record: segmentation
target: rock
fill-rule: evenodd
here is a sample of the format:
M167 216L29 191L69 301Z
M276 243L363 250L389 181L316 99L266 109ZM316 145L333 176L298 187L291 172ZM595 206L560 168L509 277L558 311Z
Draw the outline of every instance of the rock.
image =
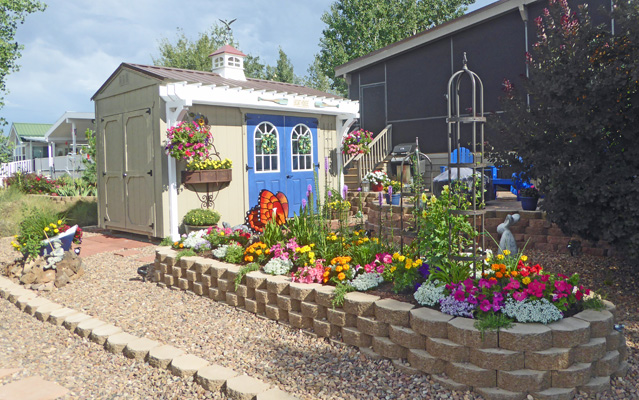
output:
M55 286L58 288L64 287L69 281L69 278L65 272L58 271L57 275L56 273Z
M40 278L40 282L45 284L54 281L56 277L56 271L54 270L47 270L46 272L45 270Z
M70 280L74 281L78 279L83 276L85 272L82 266L80 265L77 270L76 273L71 276L70 275Z
M35 274L29 271L29 272L25 274L20 278L20 282L26 285L29 285L36 281L36 277L37 278Z

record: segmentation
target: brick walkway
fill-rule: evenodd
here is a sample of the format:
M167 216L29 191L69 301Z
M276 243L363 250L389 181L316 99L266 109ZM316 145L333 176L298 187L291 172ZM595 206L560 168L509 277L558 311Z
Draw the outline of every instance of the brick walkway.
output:
M0 386L0 400L53 400L64 396L70 391L54 382L47 381L38 376L34 376L25 378ZM18 368L9 369L3 368L0 371L0 378L12 375L22 371Z

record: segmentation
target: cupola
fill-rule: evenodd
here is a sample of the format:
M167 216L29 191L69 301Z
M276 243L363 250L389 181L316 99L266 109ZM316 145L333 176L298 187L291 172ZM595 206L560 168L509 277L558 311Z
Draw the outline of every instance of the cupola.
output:
M246 81L244 70L244 59L246 55L229 44L226 44L208 56L212 59L212 72L216 73L224 78L243 81Z

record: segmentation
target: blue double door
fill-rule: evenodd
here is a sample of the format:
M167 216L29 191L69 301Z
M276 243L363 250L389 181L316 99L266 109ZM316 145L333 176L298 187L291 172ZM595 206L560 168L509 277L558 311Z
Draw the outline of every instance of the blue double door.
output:
M318 165L317 146L317 118L294 117L277 115L247 114L247 130L249 203L251 207L257 204L259 194L263 188L275 193L282 192L286 195L289 203L289 216L297 214L306 195L308 185L312 187L315 193L314 173Z

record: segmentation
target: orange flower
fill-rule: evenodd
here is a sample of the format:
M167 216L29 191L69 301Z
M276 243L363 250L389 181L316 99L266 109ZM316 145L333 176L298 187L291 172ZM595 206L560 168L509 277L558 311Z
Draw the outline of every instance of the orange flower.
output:
M515 277L518 275L518 272L516 271L512 271L511 274L514 278Z
M498 278L502 278L503 276L502 272L496 272L495 276Z
M346 276L345 275L344 273L339 273L338 276L337 276L340 281L344 280Z

